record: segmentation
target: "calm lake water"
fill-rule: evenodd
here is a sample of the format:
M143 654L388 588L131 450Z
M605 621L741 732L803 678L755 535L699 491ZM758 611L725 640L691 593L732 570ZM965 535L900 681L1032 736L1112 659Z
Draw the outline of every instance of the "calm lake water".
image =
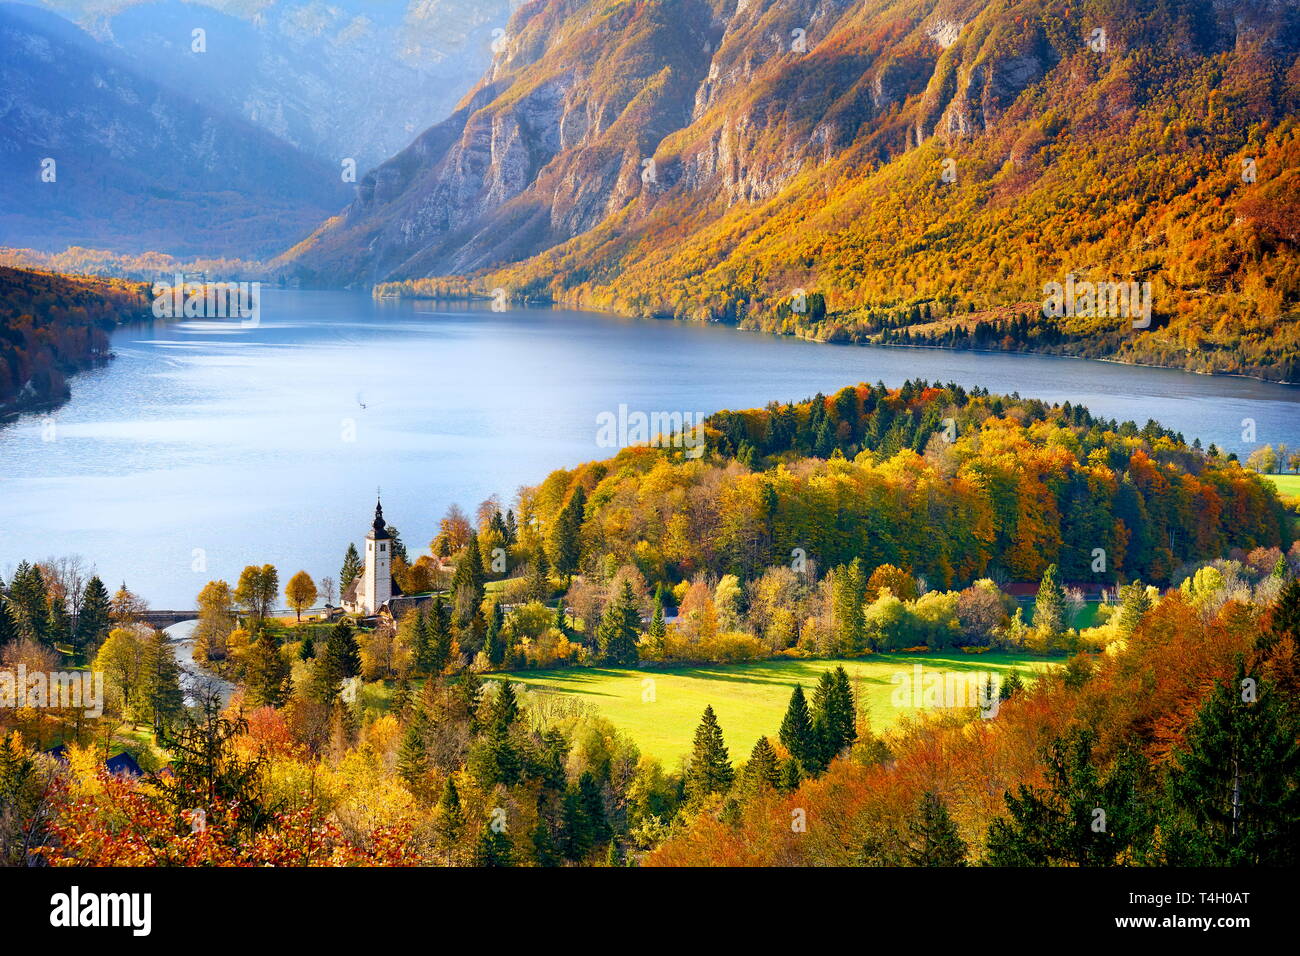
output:
M212 577L234 581L245 564L273 562L285 580L299 569L336 578L348 541L360 542L371 520L376 489L382 488L386 516L413 551L427 546L446 507L455 501L468 511L494 491L508 503L519 485L538 483L549 471L611 454L596 444L596 417L626 404L630 410L708 412L804 398L861 381L897 383L919 377L1087 405L1097 414L1142 422L1150 418L1238 453L1265 441L1300 446L1300 388L1052 357L833 346L707 327L537 309L494 313L484 307L373 300L363 293L266 291L259 326L243 330L236 322L188 322L122 330L113 339L116 361L72 379L73 398L48 421L34 416L0 428L0 572L7 582L17 562L77 553L96 566L111 588L124 580L158 608L191 608L198 589ZM1257 443L1242 443L1242 419L1256 421Z

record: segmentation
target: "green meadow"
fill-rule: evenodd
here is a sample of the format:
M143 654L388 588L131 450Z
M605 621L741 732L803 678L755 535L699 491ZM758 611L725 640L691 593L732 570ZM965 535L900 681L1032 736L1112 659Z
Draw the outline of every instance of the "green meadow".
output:
M713 705L734 762L744 760L760 735L776 736L794 685L801 684L810 699L822 671L843 664L855 688L860 713L867 711L872 729L881 731L914 709L909 699L906 706L895 706L892 699L901 684L900 674L911 678L918 664L923 676L936 672L974 675L990 671L1002 674L1015 667L1027 679L1033 671L1053 665L1042 659L999 653L969 655L958 652L929 654L880 654L845 660L774 660L748 663L653 669L574 668L510 673L508 678L537 692L570 695L586 703L632 737L643 752L659 759L669 768L690 751L695 728L706 705Z
M1296 474L1275 474L1262 476L1274 483L1281 495L1286 496L1300 496L1300 473Z

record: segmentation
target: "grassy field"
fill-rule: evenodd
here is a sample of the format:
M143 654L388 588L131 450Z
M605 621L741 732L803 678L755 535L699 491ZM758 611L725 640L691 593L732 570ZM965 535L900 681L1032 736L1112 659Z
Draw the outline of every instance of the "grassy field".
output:
M890 654L840 661L816 660L784 660L652 670L581 668L511 673L510 679L536 690L577 696L634 738L643 752L656 757L672 768L690 749L694 731L706 705L713 705L733 760L745 760L759 735L776 736L794 685L802 684L809 699L822 671L842 663L852 680L861 711L865 704L873 729L883 730L913 707L895 707L891 700L901 681L895 675L912 676L914 665L921 665L923 676L935 672L973 675L1019 668L1023 674L1052 665L1044 660L1004 654L965 655L961 654Z
M1300 496L1300 474L1275 474L1262 476L1274 483L1281 495L1288 496Z

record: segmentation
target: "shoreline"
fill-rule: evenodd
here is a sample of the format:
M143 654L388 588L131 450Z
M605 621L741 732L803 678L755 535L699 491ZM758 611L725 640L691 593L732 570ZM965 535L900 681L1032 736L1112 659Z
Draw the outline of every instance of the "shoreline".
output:
M925 350L954 354L1023 355L1068 359L1129 367L1171 371L1211 378L1233 378L1260 382L1264 384L1300 388L1300 380L1269 379L1257 374L1189 369L1182 366L1127 360L1115 357L1098 357L1032 349L1021 350L954 348L936 345L849 341L836 342L797 332L779 332L746 327L737 323L676 318L670 315L644 315L587 305L575 305L547 297L543 300L519 302L518 306L564 308L595 315L656 322L672 322L687 325L726 327L736 331L782 338L789 338L827 346ZM398 295L382 297L395 300L464 302L491 301L491 297L484 295L459 297Z

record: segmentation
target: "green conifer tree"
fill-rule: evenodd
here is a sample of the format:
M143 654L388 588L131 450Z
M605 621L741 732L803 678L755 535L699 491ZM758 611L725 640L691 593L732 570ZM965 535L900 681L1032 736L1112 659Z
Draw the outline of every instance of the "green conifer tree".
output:
M248 703L254 707L264 705L280 708L288 699L292 684L290 666L281 653L280 649L268 634L264 633L251 645L246 659L245 682Z
M746 764L744 777L747 792L753 795L778 789L781 783L781 768L776 752L766 736L762 736L757 741Z
M605 609L596 633L597 642L603 662L611 666L622 667L634 666L638 659L638 639L640 630L641 618L636 605L635 594L630 581L624 579L620 593Z
M967 844L963 841L942 800L934 792L925 791L916 810L907 822L908 838L904 854L906 865L932 867L950 867L965 866L968 849Z
M1229 866L1295 866L1300 857L1300 718L1268 679L1252 680L1240 666L1234 682L1218 684L1200 710L1183 746L1176 751L1169 779L1169 818L1163 828L1172 865Z
M1049 641L1058 637L1065 631L1067 624L1065 620L1065 593L1059 579L1058 566L1052 563L1044 571L1036 598L1033 625L1036 631Z
M734 777L734 773L718 722L711 706L706 706L700 723L695 732L692 754L687 767L685 783L688 795L693 799L700 799L715 793L725 794L731 787Z
M107 636L112 624L110 613L111 597L99 576L92 576L84 587L80 611L77 619L74 636L74 644L79 653L88 654Z
M146 703L147 715L155 730L155 734L161 737L185 711L184 695L180 682L181 669L175 658L168 636L161 630L155 630L146 640L142 676L141 697Z
M338 585L341 592L345 591L363 570L363 566L357 549L354 543L349 543L340 572Z
M779 739L793 758L798 761L802 769L807 772L812 772L819 762L812 718L801 685L796 685L791 695L790 701L779 731Z

